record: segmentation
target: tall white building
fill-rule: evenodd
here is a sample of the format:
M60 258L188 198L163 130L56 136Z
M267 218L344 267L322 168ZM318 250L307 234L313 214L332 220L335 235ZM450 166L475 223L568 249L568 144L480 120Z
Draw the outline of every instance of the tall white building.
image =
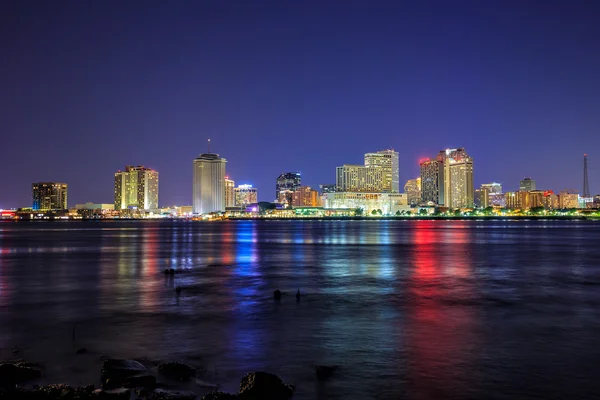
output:
M384 192L398 193L400 188L399 181L399 157L398 152L390 149L386 150L382 150L374 153L365 153L364 160L365 167L378 167L383 168L383 177L379 191Z
M152 169L141 166L133 166L127 165L124 171L118 171L115 173L114 188L114 206L115 210L119 210L131 208L149 210L158 209L158 172Z
M220 158L218 154L210 153L205 153L193 160L193 214L204 214L214 212L221 212L225 211L226 201L225 195L226 191L225 178L226 158Z

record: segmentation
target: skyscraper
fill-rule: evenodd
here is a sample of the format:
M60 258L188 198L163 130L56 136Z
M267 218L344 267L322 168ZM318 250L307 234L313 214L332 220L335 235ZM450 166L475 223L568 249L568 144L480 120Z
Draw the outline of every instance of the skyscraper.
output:
M421 177L414 179L409 179L406 183L404 187L404 191L407 196L408 205L417 205L421 203Z
M293 196L292 194L295 190L301 186L301 176L300 172L283 172L276 180L276 200L282 203L289 204L291 205Z
M63 210L67 209L67 184L56 182L39 182L32 184L32 206L33 210Z
M225 170L227 160L214 153L203 153L193 161L193 214L204 214L214 212L221 212L225 210L226 203L225 194Z
M398 152L390 149L374 152L376 153L365 153L364 160L365 167L378 167L383 168L383 176L378 188L377 192L387 192L398 193L400 188L399 181L399 159Z
M519 191L531 191L536 190L536 181L530 178L531 177L527 177L520 181Z
M473 207L474 203L473 159L469 156L463 148L457 149L447 149L443 152L444 160L444 206L452 208L462 208Z
M587 158L587 154L584 154L584 161L583 182L583 196L581 197L587 198L591 198L591 197L588 180L588 173Z
M235 206L246 206L250 204L253 204L258 202L257 188L253 188L252 185L245 184L247 185L240 185L234 189L235 197Z
M445 187L444 182L444 166L443 159L437 158L432 160L428 159L420 161L421 185L421 196L423 203L432 203L438 205L444 205L444 191Z
M141 166L135 166L127 165L124 171L117 171L114 176L114 200L115 210L125 209L134 207L138 209L150 210L158 208L158 172L152 169Z
M229 179L228 176L225 176L225 206L228 207L234 207L235 205L235 196L234 189L235 183L234 181Z
M382 184L385 178L386 169L379 166L371 166L367 167L362 165L352 165L346 164L342 166L336 167L336 187L339 192L366 192L379 193L384 192Z

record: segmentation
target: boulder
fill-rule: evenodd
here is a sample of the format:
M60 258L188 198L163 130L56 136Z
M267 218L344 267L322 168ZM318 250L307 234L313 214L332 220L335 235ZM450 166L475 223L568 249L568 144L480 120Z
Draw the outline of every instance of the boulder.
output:
M203 396L201 400L237 400L239 396L232 394L219 391L213 391Z
M126 388L139 388L154 389L156 386L156 379L154 376L146 374L142 374L140 375L136 375L125 378L122 383L122 386Z
M276 375L260 371L258 372L250 372L241 380L239 392L239 400L287 400L291 398L294 392L295 386L286 384Z
M50 385L39 386L33 391L36 399L62 399L66 400L75 399L88 399L94 397L94 385L89 385L75 388L64 384L52 384Z
M131 396L130 390L125 388L121 388L117 389L111 390L106 390L98 389L93 392L96 398L100 399L113 400L129 400Z
M326 380L332 376L337 368L337 366L326 366L320 365L316 367L316 373L318 380L322 381Z
M104 388L111 388L120 387L127 378L138 375L147 375L147 369L139 362L132 360L110 359L104 361L101 370L101 381Z
M28 381L36 379L41 377L41 372L38 370L25 365L5 363L0 365L0 387L13 388L17 385Z
M167 363L163 363L158 365L158 372L163 375L171 379L181 381L189 380L191 378L196 375L196 369L186 364L178 362L169 362Z
M144 399L149 400L193 400L197 397L196 393L188 391L173 391L160 389L156 389L156 390L143 397Z

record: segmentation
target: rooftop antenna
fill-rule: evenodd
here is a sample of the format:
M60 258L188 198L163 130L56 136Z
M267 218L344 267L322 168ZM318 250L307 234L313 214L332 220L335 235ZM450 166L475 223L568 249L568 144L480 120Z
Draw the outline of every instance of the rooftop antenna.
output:
M590 197L590 193L588 179L588 171L587 154L584 154L584 166L583 187L583 197Z
M208 139L208 152L210 155L210 139Z

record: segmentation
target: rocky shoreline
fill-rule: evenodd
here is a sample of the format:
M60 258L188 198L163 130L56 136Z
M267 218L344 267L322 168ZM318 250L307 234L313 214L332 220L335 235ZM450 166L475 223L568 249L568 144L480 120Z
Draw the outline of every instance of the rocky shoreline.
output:
M195 392L175 390L157 380L157 376L175 382L184 382L193 379L198 371L191 366L178 362L169 362L158 364L156 376L141 363L135 360L117 359L108 359L103 362L100 372L100 387L96 388L94 384L77 387L61 384L26 387L27 384L40 378L42 374L38 365L26 362L0 363L0 399L63 400L109 399L120 400L138 399L149 400L193 400L199 398ZM277 375L260 371L247 373L241 380L238 393L227 393L215 390L204 395L201 400L287 400L292 398L296 387L285 383Z

